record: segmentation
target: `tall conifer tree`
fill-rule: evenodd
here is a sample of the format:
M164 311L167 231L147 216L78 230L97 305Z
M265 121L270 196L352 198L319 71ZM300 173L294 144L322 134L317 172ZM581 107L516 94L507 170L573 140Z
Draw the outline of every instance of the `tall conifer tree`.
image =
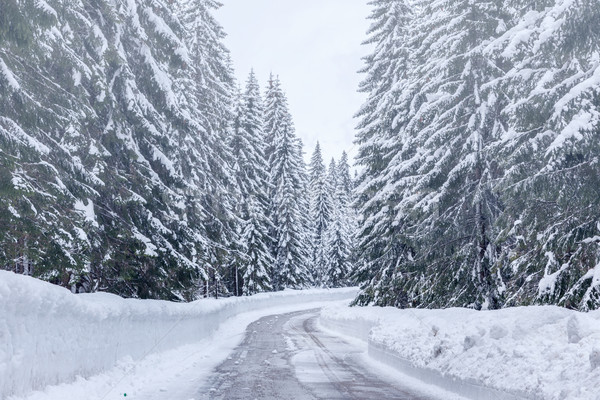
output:
M237 262L235 273L236 283L236 294L240 294L243 287L243 294L251 294L260 291L268 290L271 286L269 282L269 273L272 266L272 258L270 252L273 243L270 233L272 226L267 216L268 208L268 202L267 193L269 185L268 178L268 164L264 157L265 145L265 139L263 130L264 122L264 113L259 85L253 71L249 75L244 94L240 99L236 114L231 144L233 159L233 168L240 191L240 199L238 203L238 212L242 222L242 231L239 249L244 255Z
M291 117L288 110L287 101L278 79L271 78L267 89L265 115L267 143L271 149L269 162L271 169L270 175L271 191L271 216L274 226L273 236L275 241L273 252L275 260L273 271L273 284L275 289L282 289L287 287L298 288L306 286L311 282L308 270L310 252L308 246L309 240L305 214L306 208L306 179L305 164L302 157L302 146L300 141L295 135Z
M325 235L332 217L333 208L332 199L332 189L329 182L325 166L323 162L320 144L317 144L309 165L309 171L310 219L312 226L312 264L313 278L316 285L320 286L324 284L325 254Z
M548 1L534 2L523 7L507 7L506 1L473 2L465 0L419 0L411 3L411 10L403 0L373 1L375 22L369 34L376 51L366 59L367 78L361 87L370 94L360 114L358 163L364 167L359 180L357 204L361 212L359 251L367 255L356 275L364 286L357 303L405 306L439 306L458 305L479 308L496 308L521 301L556 302L587 309L596 303L599 289L586 271L596 262L589 240L600 228L587 212L599 197L582 188L595 186L593 137L598 133L597 98L598 82L591 77L598 72L598 64L585 61L585 55L597 51L597 41L587 40L598 35L578 23L600 12L590 1L574 3ZM548 18L561 23L547 25ZM580 177L570 174L580 170Z

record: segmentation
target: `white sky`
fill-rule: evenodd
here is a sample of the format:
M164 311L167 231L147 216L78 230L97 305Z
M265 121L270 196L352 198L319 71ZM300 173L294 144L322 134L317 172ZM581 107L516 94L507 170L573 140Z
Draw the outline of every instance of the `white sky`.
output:
M304 141L307 160L310 156L318 139L327 165L332 157L339 158L344 149L353 158L357 150L353 147L354 129L357 123L353 116L364 101L364 95L356 92L362 76L356 72L363 66L361 58L368 53L368 49L360 44L365 40L369 23L366 19L371 12L366 0L222 0L224 6L216 12L216 17L228 35L225 43L231 52L238 81L244 84L250 69L254 68L263 90L271 72L280 76L283 87L287 94L298 136Z

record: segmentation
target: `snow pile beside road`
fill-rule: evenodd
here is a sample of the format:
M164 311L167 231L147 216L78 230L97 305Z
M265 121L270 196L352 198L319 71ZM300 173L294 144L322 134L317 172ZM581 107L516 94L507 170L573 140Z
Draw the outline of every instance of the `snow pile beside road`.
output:
M369 341L369 355L404 372L417 378L436 381L444 388L469 398L569 400L600 400L598 388L600 381L600 311L581 313L551 306L539 307L524 307L482 312L465 309L427 310L401 310L393 308L360 308L338 307L325 309L321 316L321 323L324 328Z
M114 295L102 294L74 295L70 291L38 280L0 270L0 398L6 398L12 395L22 395L44 387L72 381L78 376L86 378L114 367L123 359L139 360L151 354L198 342L211 336L225 320L238 314L278 306L350 299L356 295L356 289L291 291L263 294L250 297L215 300L207 299L187 304L180 304L160 301L124 299Z

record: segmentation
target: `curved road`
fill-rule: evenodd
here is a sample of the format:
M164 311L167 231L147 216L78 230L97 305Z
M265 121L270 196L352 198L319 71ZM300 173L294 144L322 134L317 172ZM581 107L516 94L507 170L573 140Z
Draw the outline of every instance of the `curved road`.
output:
M248 327L244 341L237 347L227 360L220 365L197 395L198 399L249 400L260 399L295 400L322 399L326 400L357 399L363 400L368 399L424 400L392 382L385 380L362 366L361 357L363 351L336 337L316 329L316 320L320 310L311 310L287 314L265 317L253 323Z

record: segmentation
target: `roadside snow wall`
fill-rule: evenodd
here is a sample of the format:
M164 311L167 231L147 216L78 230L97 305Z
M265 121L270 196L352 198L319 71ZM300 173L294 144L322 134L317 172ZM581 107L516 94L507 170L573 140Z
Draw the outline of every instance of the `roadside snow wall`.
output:
M339 307L325 308L321 314L320 323L323 328L368 342L369 356L405 374L474 400L490 399L499 400L533 399L554 400L600 400L600 311L582 313L551 306L539 307L524 307L482 312L465 309L427 310L401 310L393 308L361 308Z
M128 356L138 360L150 354L167 350L208 338L226 319L241 313L274 307L315 302L352 299L357 293L356 289L290 291L264 294L248 297L216 300L206 299L187 304L182 304L160 301L124 299L113 295L99 293L95 294L75 295L65 289L31 278L0 270L0 400L12 395L23 395L43 387L72 381L77 376L88 377L113 367L121 359Z

